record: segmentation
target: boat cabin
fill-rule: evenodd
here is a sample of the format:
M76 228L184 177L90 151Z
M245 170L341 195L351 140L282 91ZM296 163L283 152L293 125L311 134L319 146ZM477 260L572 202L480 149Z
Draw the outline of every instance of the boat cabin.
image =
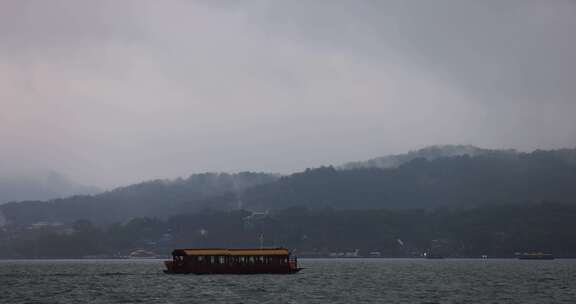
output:
M177 249L172 252L173 260L164 262L167 268L166 273L184 273L207 274L246 274L269 273L295 273L299 271L296 257L292 257L288 249L284 248L239 249L197 248L191 249Z

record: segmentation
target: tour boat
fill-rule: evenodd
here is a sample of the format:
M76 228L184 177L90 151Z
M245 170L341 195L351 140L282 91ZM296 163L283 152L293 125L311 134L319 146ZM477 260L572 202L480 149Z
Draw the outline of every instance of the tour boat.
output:
M285 248L236 249L206 248L191 248L189 249L175 249L172 253L173 260L164 262L166 267L165 273L176 274L267 274L290 274L299 272L302 268L298 267L297 258L291 255L290 251Z
M555 259L553 255L549 253L537 252L529 252L525 253L517 254L517 258L523 260L551 260Z

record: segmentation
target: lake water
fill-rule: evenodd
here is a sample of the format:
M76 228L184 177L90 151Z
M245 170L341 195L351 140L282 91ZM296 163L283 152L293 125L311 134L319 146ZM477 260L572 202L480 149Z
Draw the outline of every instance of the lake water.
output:
M511 260L468 260L380 259L302 260L301 265L306 268L301 273L291 275L163 275L161 260L130 260L98 261L82 260L60 261L0 261L0 304L37 303L374 303L576 303L576 260L531 261Z

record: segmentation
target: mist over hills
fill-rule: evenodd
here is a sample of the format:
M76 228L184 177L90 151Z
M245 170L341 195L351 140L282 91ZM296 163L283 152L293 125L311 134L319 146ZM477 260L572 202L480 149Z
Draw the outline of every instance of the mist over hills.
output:
M516 151L511 149L507 150L494 150L481 148L470 145L435 145L401 154L378 157L363 161L350 162L338 167L341 169L374 168L395 168L410 161L421 158L428 160L432 160L444 157L449 157L466 155L471 156L477 156L490 154L495 155L513 155L519 153Z
M270 183L277 179L277 175L262 173L243 172L235 174L217 173L194 174L187 178L180 178L172 180L154 180L119 188L96 195L86 196L77 196L47 201L28 201L8 203L0 206L0 211L8 221L14 224L29 224L37 222L63 222L68 223L81 219L91 220L97 223L106 223L121 222L134 217L161 217L186 212L191 212L205 207L211 197L225 197L234 204L238 202L240 193L249 187L264 183Z
M15 173L3 170L0 174L0 204L9 202L28 201L45 201L79 195L93 195L103 191L97 187L82 185L75 182L63 174L53 171ZM432 146L403 154L384 156L364 161L352 162L342 165L338 169L375 168L394 168L417 158L424 158L430 160L442 157L465 155L475 156L490 153L517 153L512 150L489 150L472 146L458 145L445 145L441 146ZM162 191L169 191L164 188L161 190L153 186L157 181L152 181L126 187L121 187L112 191L114 193L134 193L154 189ZM186 183L181 179L177 179L172 182L173 187L186 187ZM157 195L154 193L147 193L152 197ZM167 180L163 183L172 184ZM211 190L206 190L211 193Z
M467 155L440 157L429 160L425 158L416 158L397 167L384 169L378 168L337 169L333 167L326 167L311 169L282 178L276 182L248 189L243 198L245 206L256 209L271 208L284 208L292 206L303 206L311 208L366 209L391 208L396 209L451 207L466 208L486 204L496 204L550 201L572 203L576 203L576 150L536 151L531 153L489 152L474 156Z
M74 195L88 195L95 194L101 191L98 187L82 185L74 182L64 175L54 171L44 172L37 172L15 173L5 171L0 173L0 204L16 201L33 200L46 200L67 197Z
M325 167L312 169L282 177L273 174L244 172L236 174L214 173L196 174L185 179L149 181L91 196L78 196L48 201L36 201L14 202L0 206L5 222L17 225L24 225L40 222L59 222L70 223L80 219L85 219L102 224L120 222L136 217L168 217L174 215L191 213L206 209L229 210L240 208L253 211L277 210L293 207L351 209L405 209L446 207L467 208L487 204L532 203L547 201L576 204L576 150L569 149L523 153L510 150L490 150L467 146L434 146L405 154L379 158L365 162L350 163L339 168Z
M485 254L495 257L513 257L514 253L535 250L553 252L560 257L576 257L575 237L576 197L576 148L525 153L506 150L489 150L464 147L472 153L462 153L461 145L428 148L392 157L401 161L390 167L366 166L350 168L320 167L285 176L263 173L244 172L235 174L219 173L194 174L187 178L149 181L90 196L75 196L57 200L14 202L0 205L0 258L42 258L125 257L135 250L145 250L163 255L178 247L210 246L259 247L259 236L266 235L265 246L288 246L310 257L329 257L332 253L355 251L366 257L375 250L385 257L416 257L432 248L450 257L478 257Z

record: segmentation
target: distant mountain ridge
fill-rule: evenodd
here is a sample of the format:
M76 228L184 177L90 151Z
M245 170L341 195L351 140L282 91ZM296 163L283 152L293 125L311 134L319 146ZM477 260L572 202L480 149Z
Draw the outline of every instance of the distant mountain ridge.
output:
M428 160L432 160L444 157L449 157L467 155L472 157L477 156L490 154L509 155L513 155L518 153L517 151L512 149L504 150L494 150L481 148L470 145L437 145L428 147L402 154L391 155L373 158L365 161L358 161L346 163L338 168L345 169L370 168L396 168L415 159L422 158Z
M119 188L95 195L87 196L75 196L47 201L28 201L8 203L0 206L0 217L2 213L6 221L13 224L29 224L37 222L71 222L81 219L85 219L100 223L120 222L133 217L161 217L196 210L205 206L211 197L219 197L223 195L232 203L237 203L240 193L247 188L260 184L274 181L279 177L273 174L261 173L243 172L238 174L218 173L212 173L194 174L187 178L180 178L172 180L154 180Z
M0 204L14 201L33 200L46 200L67 197L74 195L91 195L102 191L98 187L82 185L74 182L62 174L52 171L47 172L31 172L24 174L16 174L4 172L0 172Z
M364 209L390 208L397 209L450 207L465 208L486 204L516 203L550 201L576 204L576 148L547 151L535 151L530 153L487 151L471 156L467 154L455 156L424 158L414 158L422 153L411 154L411 160L392 168L366 167L347 169L337 169L333 167L326 167L311 169L282 178L276 182L251 188L246 191L243 200L246 206L257 210L274 208L279 209L297 206L313 208Z
M194 212L204 209L228 210L241 208L254 211L273 210L294 207L350 209L403 209L448 207L465 208L486 204L499 204L549 201L572 204L576 202L576 149L565 149L525 153L512 150L490 150L467 146L434 146L405 154L380 158L380 162L365 162L347 167L321 167L285 176L263 173L244 172L235 174L219 173L194 174L184 179L149 181L90 196L78 196L48 201L32 201L16 202L0 205L0 224L27 225L38 222L62 222L69 223L82 219L104 224L124 221L137 217L163 217Z

